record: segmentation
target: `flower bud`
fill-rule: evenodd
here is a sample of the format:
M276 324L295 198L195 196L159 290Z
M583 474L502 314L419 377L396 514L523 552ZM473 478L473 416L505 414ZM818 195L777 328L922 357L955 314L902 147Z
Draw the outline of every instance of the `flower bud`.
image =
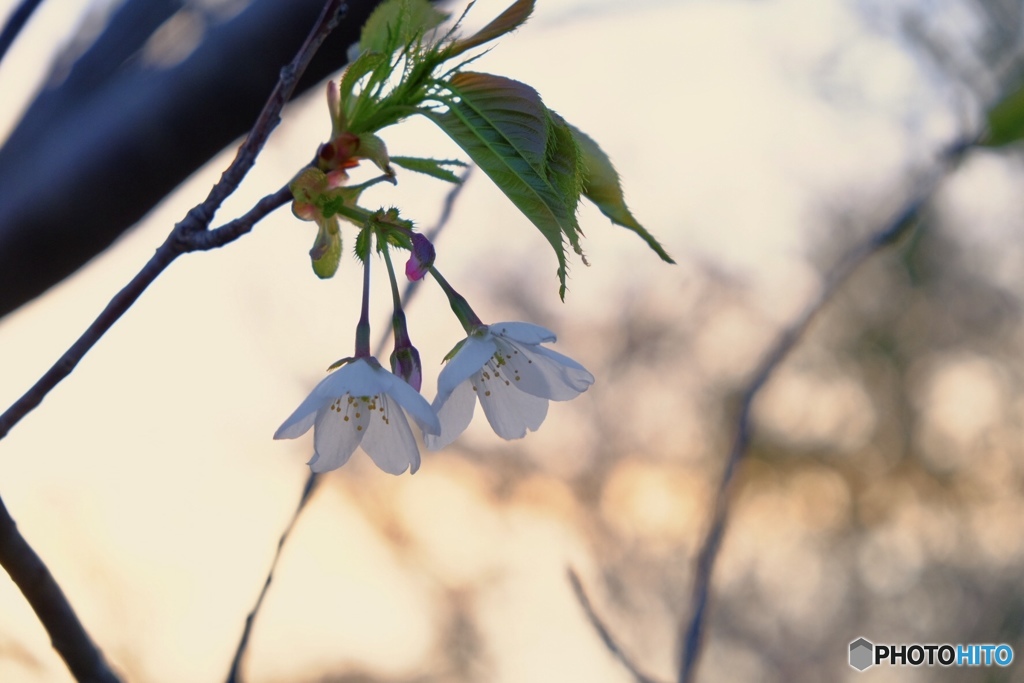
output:
M390 357L392 372L403 379L414 389L419 392L422 382L422 367L418 350L411 345L395 348Z
M431 242L424 235L417 233L411 235L412 247L410 257L406 265L406 272L407 278L411 281L421 280L433 264L435 257L435 250Z
M403 379L418 392L422 383L422 367L418 351L412 344L408 332L404 312L399 308L394 314L392 322L394 337L394 350L390 357L392 372Z

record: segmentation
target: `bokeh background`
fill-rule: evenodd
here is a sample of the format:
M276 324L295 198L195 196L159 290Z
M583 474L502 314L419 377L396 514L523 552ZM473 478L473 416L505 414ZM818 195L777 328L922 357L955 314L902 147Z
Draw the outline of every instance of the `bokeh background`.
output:
M641 668L659 681L675 678L679 622L688 616L693 564L733 432L737 397L772 341L816 295L830 265L900 208L946 144L980 129L985 106L1016 78L1022 25L1022 3L1007 0L539 0L535 17L477 65L536 86L549 106L597 139L615 160L635 216L662 240L679 265L664 265L637 239L585 205L580 214L590 268L575 261L565 304L558 300L554 257L541 236L479 172L469 179L437 244L438 266L486 320L529 320L558 332L556 349L582 361L598 378L589 392L569 404L553 404L543 429L519 442L501 442L479 414L468 432L411 476L385 476L362 454L324 480L294 528L255 628L245 666L246 680L416 683L451 681L619 683L633 679L605 648L570 588L568 567L577 570L598 613ZM1009 150L973 152L939 187L917 231L871 260L828 305L756 403L753 443L741 468L719 563L699 681L1020 681L1023 669L850 669L848 642L1006 642L1024 657L1024 406L1021 155ZM226 249L184 257L170 268L45 403L0 443L0 492L24 534L47 562L95 639L128 682L221 681L308 473L311 439L274 443L272 433L331 363L351 352L360 278L354 259L345 259L336 279L322 283L308 268L313 229L283 209ZM190 179L109 251L45 296L0 320L0 405L10 405L61 354L215 180L234 152L230 149ZM10 130L59 46L111 3L48 0L0 67L0 131ZM252 174L220 214L231 218L286 181L330 131L321 91L291 105ZM31 683L71 680L20 593L5 577L0 582L0 680ZM431 398L441 358L463 334L437 289L428 283L406 311L426 368L424 393ZM437 221L446 186L403 173L397 188L380 188L367 203L396 204L425 228ZM421 120L384 132L392 153L454 156L459 150ZM378 268L374 295L375 337L387 331L389 292ZM504 0L479 0L466 25L480 26L505 7Z

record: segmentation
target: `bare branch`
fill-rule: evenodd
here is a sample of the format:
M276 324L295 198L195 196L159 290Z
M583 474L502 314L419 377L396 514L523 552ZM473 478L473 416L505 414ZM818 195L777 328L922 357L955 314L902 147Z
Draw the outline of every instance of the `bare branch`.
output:
M597 632L605 646L612 654L629 672L638 683L659 683L657 680L642 673L629 656L625 653L601 618L597 614L577 574L573 569L569 567L567 574L576 596L591 623Z
M0 416L0 439L4 438L16 424L38 406L50 391L73 371L75 367L121 316L129 309L148 287L179 255L192 251L206 250L222 246L250 231L256 223L291 198L290 192L287 187L262 199L248 213L212 231L192 232L196 223L192 212L176 228L146 264L126 286L115 295L100 314L79 338L35 384Z
M0 563L23 594L46 629L54 648L61 656L77 680L95 683L119 683L119 678L112 672L99 649L95 646L76 615L66 597L45 565L21 534L2 501L0 501Z
M271 584L276 567L281 556L283 547L310 498L320 479L317 474L311 472L306 481L296 509L291 519L280 537L271 565L262 588L255 604L245 621L245 626L233 660L227 679L227 683L237 683L241 680L240 675L241 664L246 651L254 622Z
M256 222L292 197L287 187L263 199L245 215L214 231L207 229L214 213L226 197L233 193L254 162L271 131L278 122L281 109L294 91L296 83L318 47L337 24L346 4L340 0L327 0L318 21L291 63L282 71L276 86L236 157L203 203L196 206L175 227L150 260L125 288L118 293L85 332L33 387L0 416L0 440L27 414L32 411L59 382L69 375L84 356L128 309L154 280L181 254L221 246L248 232ZM101 654L79 621L73 609L51 573L18 531L14 522L0 502L0 563L16 583L51 636L53 645L78 680L100 683L114 683L118 680L108 668Z
M679 683L693 683L703 640L712 574L726 526L731 492L737 469L748 448L752 434L751 415L754 401L777 369L799 343L815 318L858 268L875 253L897 241L916 225L921 212L940 182L958 163L974 142L967 138L949 147L941 156L939 169L923 182L921 188L888 223L850 251L829 272L819 295L789 327L785 329L764 357L741 396L732 445L718 489L709 528L696 560L696 568L691 600L691 616L680 628L682 655L678 679Z

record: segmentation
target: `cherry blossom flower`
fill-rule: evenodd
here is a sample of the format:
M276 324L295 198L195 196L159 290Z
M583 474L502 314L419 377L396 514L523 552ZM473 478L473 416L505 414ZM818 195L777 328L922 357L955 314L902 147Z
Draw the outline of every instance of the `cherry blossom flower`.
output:
M470 424L478 398L491 427L504 439L520 439L529 431L536 431L546 417L549 400L563 401L575 398L594 382L594 376L576 361L540 345L557 339L552 332L539 326L519 321L480 326L463 341L438 377L438 392L432 404L441 422L440 433L425 435L425 445L434 451L451 443Z
M275 433L274 439L297 438L313 427L315 452L308 464L314 473L326 472L344 466L359 445L383 471L398 475L409 469L414 474L420 466L420 453L406 417L406 411L425 434L439 434L441 430L437 416L424 398L404 381L382 367L374 357L356 358L333 372L316 386L309 395Z

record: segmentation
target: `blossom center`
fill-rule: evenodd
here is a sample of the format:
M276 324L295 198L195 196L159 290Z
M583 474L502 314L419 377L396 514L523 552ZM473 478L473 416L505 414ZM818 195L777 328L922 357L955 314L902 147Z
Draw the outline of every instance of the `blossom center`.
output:
M357 432L362 432L369 422L370 416L380 413L380 417L385 425L390 425L390 418L388 408L388 403L379 393L372 396L360 396L356 397L346 394L335 399L329 406L329 410L339 415L344 422L354 425Z
M512 381L521 382L521 373L517 366L523 359L516 347L510 347L506 350L498 350L490 357L481 370L470 379L473 390L479 392L482 386L484 396L491 396L491 390L488 385L492 381L503 382L505 386L511 386ZM533 361L527 358L526 361L529 365Z

